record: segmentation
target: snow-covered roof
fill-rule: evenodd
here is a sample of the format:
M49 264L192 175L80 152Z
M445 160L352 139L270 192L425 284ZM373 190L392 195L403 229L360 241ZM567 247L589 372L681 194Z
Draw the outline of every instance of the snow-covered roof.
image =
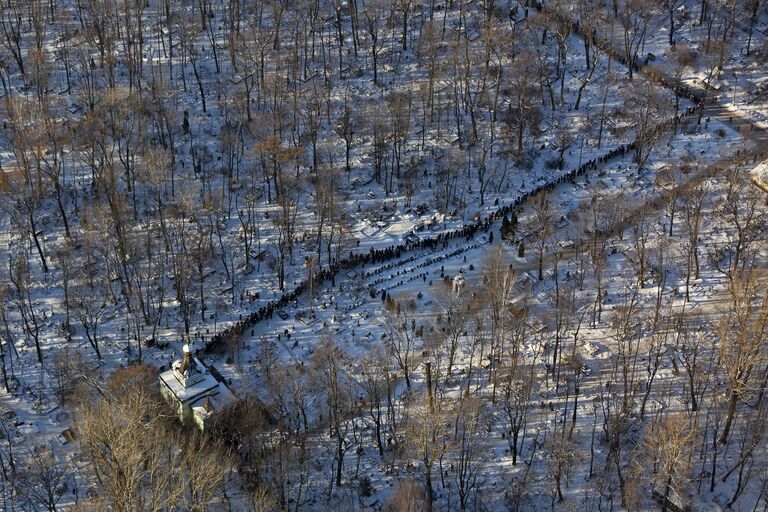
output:
M190 404L194 414L203 420L220 411L236 400L235 396L224 383L218 383L219 387L218 392L207 396L198 398L194 403Z
M765 160L755 167L751 172L752 179L755 184L760 188L766 192L768 192L768 160Z
M160 380L180 402L187 404L205 395L214 392L218 392L219 382L214 378L203 364L196 358L194 358L197 368L202 369L200 378L191 383L186 386L177 376L177 371L173 368L165 371L160 374ZM175 362L174 367L178 366Z

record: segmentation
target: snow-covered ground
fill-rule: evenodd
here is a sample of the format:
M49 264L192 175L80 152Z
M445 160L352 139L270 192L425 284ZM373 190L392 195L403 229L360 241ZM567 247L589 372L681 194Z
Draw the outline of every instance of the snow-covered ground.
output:
M95 483L74 442L62 444L62 433L72 425L72 411L57 398L62 371L82 357L88 378L101 383L119 366L140 362L166 368L179 354L186 334L200 351L245 318L307 282L302 294L244 331L234 344L204 353L238 393L276 407L275 369L308 381L309 454L285 485L290 509L380 509L410 476L423 488L424 468L418 440L429 361L444 423L432 468L437 508L459 509L459 488L472 478L468 510L655 507L650 491L664 488L631 462L651 460L649 441L669 418L683 417L691 433L688 474L674 496L700 510L724 509L739 489L738 509L752 510L765 500L765 438L749 429L760 417L744 412L716 466L717 484L710 490L708 447L717 436L727 389L712 340L700 352L708 390L698 411L692 410L680 351L683 326L661 328L659 319L683 318L714 341L717 321L728 302L728 277L715 267L730 261L739 225L723 210L732 189L749 198L748 186L731 181L763 162L768 124L765 56L768 15L762 5L753 20L736 17L718 70L696 2L677 2L676 46L670 47L664 10L652 12L634 75L615 57L623 53L621 23L599 25L614 41L594 45L589 63L582 38L535 9L504 3L485 21L480 2L453 2L428 16L426 3L410 6L406 49L400 39L399 6L358 7L369 25L352 40L352 14L346 4L320 22L302 46L289 35L307 24L301 8L275 6L260 14L242 12L242 42L226 38L227 2L207 2L211 29L199 29L196 6L181 3L169 27L162 2L150 0L143 12L143 76L136 86L123 49L115 49L114 88L93 41L98 12L82 12L79 2L61 2L59 21L48 19L40 48L48 70L20 72L10 59L3 67L2 204L0 231L4 355L13 390L3 395L4 459L12 449L21 461L35 445L48 444L67 470L68 491L58 504L76 504ZM498 354L490 327L489 263L497 253L516 278L508 313L525 308L519 360L533 382L517 465L512 464L500 378L512 363ZM344 354L350 395L342 488L331 484L338 462L325 394L310 377L328 339ZM363 368L379 350L388 354L386 373L394 378L386 407L384 455L378 453ZM685 194L702 186L701 272L687 280L690 211ZM413 322L409 380L392 356L399 314ZM765 267L765 201L754 201L750 250L755 268ZM679 72L679 83L705 97L700 116L697 102L660 83L654 72L673 84L678 54L689 50L697 54ZM494 213L518 201L519 226L505 241ZM332 281L312 282L314 272L399 245L380 258L342 266ZM616 445L609 440L611 410L621 398L630 402ZM669 329L658 368L651 375L652 341ZM617 467L639 483L635 499L616 479ZM233 480L229 498L244 509L245 495ZM647 283L637 286L640 236ZM469 464L457 446L461 439L473 441ZM371 29L377 36L377 76L374 84ZM619 370L634 349L632 379ZM31 23L24 22L24 44L34 44ZM745 464L747 436L758 441ZM553 490L556 476L562 479L562 503ZM454 235L488 220L470 236ZM362 476L369 478L370 492L359 492ZM346 167L345 121L349 139L349 171ZM565 15L585 23L573 6ZM539 198L547 193L545 224ZM336 28L348 34L339 49ZM458 295L453 284L460 274L464 284ZM467 410L476 396L481 412ZM271 33L280 14L280 34Z

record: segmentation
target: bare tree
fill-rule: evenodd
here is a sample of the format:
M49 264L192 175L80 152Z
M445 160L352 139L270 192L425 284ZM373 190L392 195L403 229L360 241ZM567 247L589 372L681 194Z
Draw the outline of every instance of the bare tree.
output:
M517 56L514 62L514 66L510 73L513 78L507 99L508 113L505 122L516 131L515 142L516 140L518 162L522 162L524 154L524 136L538 124L538 107L535 100L536 93L533 85L532 74L534 59L530 53L524 52Z
M447 439L449 428L450 410L445 399L431 400L424 394L419 394L415 400L408 400L410 422L406 440L414 450L414 456L421 461L424 472L424 491L425 497L424 510L428 512L433 511L434 490L432 478L433 468L436 463L441 460L447 449Z
M708 193L707 187L703 184L694 187L688 190L684 197L684 211L685 215L684 219L687 233L686 258L686 300L690 300L690 285L692 278L698 280L700 276L700 264L699 241L702 219L702 211L705 199Z
M87 340L96 353L98 358L102 360L102 356L99 343L99 325L107 309L107 298L104 292L103 284L99 283L94 286L89 285L81 276L81 284L75 287L72 294L73 316L81 325L86 335Z
M411 375L412 369L415 363L414 359L416 348L416 328L415 319L411 310L407 307L401 309L399 313L387 315L385 324L384 326L387 332L387 347L399 367L403 373L407 388L411 390Z
M35 304L32 298L31 281L30 270L26 258L23 256L9 261L10 269L10 279L13 284L14 291L13 300L23 320L24 331L28 341L31 338L35 346L38 363L43 364L43 353L41 343L41 319L39 318L40 312L36 311Z
M490 320L490 351L487 356L481 353L479 358L483 360L486 356L490 363L491 372L490 379L492 383L492 400L495 404L499 372L504 367L500 363L510 357L513 361L517 361L521 347L521 337L510 335L525 329L525 322L526 312L524 308L513 308L508 305L513 297L516 274L512 266L505 263L503 246L500 244L497 248L488 252L483 265L483 282L486 292L487 314ZM507 344L512 337L511 347ZM510 354L507 353L508 348L512 348Z
M752 269L745 276L732 279L729 284L729 300L728 310L723 313L723 317L719 320L715 330L720 342L720 363L727 388L727 411L724 425L718 442L723 445L727 442L736 413L737 406L747 391L755 385L755 370L760 367L765 358L765 342L768 331L768 297L763 293L766 285L766 278L763 272L757 269Z
M511 358L502 377L501 392L501 407L504 413L505 421L506 437L512 457L512 464L517 466L518 458L522 452L522 443L525 439L532 399L538 387L535 368L536 356L533 361L528 364L522 364L522 361Z
M22 76L25 74L24 57L24 52L22 46L22 33L23 29L24 3L20 0L3 0L0 4L0 31L2 36L1 40L4 48L9 51L16 63Z
M381 457L384 453L384 444L382 440L382 434L384 423L383 407L385 400L391 400L391 387L389 374L390 370L389 357L383 350L375 349L359 363L357 374L359 375L358 383L365 394L365 402L368 414L374 425L374 432L373 437Z
M428 503L423 491L418 484L413 478L410 477L394 485L391 495L387 498L384 509L387 512L419 512L432 506Z
M633 131L635 139L634 144L635 160L638 164L638 168L642 168L650 156L653 149L663 134L661 123L670 107L668 96L654 84L649 81L634 81L626 86L623 92L624 99L623 114L629 124L629 128Z
M533 238L537 256L538 281L543 280L543 271L544 255L549 243L549 238L552 233L555 213L552 207L547 193L539 193L533 202L533 210L531 218L531 222L528 228L529 232Z
M681 414L669 414L655 420L647 427L642 443L642 451L648 456L647 467L653 467L651 476L652 490L653 496L659 496L662 511L672 510L683 505L680 501L685 499L686 489L690 483L691 459L691 454L694 449L693 444L697 433L690 423L690 419Z
M344 457L351 444L347 437L351 427L349 417L353 406L351 382L347 372L349 362L347 357L339 347L329 339L325 339L316 351L312 359L314 373L326 396L329 426L331 436L334 441L335 451L335 483L337 487L341 487L343 471Z
M554 490L552 498L552 507L554 508L555 499L559 504L565 500L562 491L563 484L569 483L571 479L573 466L578 462L579 452L575 442L563 435L553 433L548 439L544 447L544 450L549 459L548 470L548 474L551 480L554 481Z
M100 389L101 399L85 401L77 412L76 425L81 450L91 465L91 470L99 485L99 503L120 510L137 509L157 511L180 506L190 510L204 510L221 488L221 484L231 465L227 453L210 440L198 435L187 436L167 424L170 412L157 394L148 387L154 380L153 373L140 366L121 371L112 378L106 389ZM141 436L134 435L138 429L142 432Z
M728 175L726 194L718 202L715 206L716 215L726 224L725 234L728 240L727 249L729 253L725 259L726 267L724 271L731 277L748 272L752 265L756 243L760 238L763 232L761 226L766 216L765 210L760 207L761 199L757 188L745 182L744 174L737 170L744 162L738 155L733 163L733 169ZM720 268L721 262L716 260L715 265Z
M43 445L34 446L31 453L27 457L17 483L20 492L32 503L41 507L50 512L56 512L57 505L63 496L66 486L66 479L67 473L66 464L55 456L51 447Z
M459 510L464 511L470 508L471 498L478 491L479 478L487 462L485 453L482 446L483 412L483 400L479 397L467 397L457 405L456 425L454 431L454 441L452 445L455 451L456 463L455 481L459 496Z
M614 2L614 13L618 18L617 20L622 29L624 48L624 59L629 71L629 78L633 80L634 72L637 67L637 60L640 49L644 46L649 29L651 29L651 22L654 12L654 5L650 2L642 0L627 0L622 2L621 9L617 8L619 1Z

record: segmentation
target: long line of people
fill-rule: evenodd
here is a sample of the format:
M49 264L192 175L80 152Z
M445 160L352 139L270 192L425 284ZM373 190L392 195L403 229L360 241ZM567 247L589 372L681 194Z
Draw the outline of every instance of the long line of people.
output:
M517 225L517 215L525 203L539 193L552 191L559 185L566 182L573 182L579 177L616 157L622 157L629 151L636 150L637 140L626 144L622 144L602 155L585 163L552 181L537 187L519 196L511 203L501 207L486 216L455 230L445 232L410 243L400 244L381 249L370 248L368 252L356 253L350 252L349 257L334 261L329 267L319 269L314 273L315 288L332 279L342 270L379 263L394 259L399 259L403 253L447 246L449 240L464 238L469 241L480 231L487 232L492 226L494 222L507 216L510 220L510 229L514 232ZM202 351L209 352L221 351L234 338L238 338L261 321L272 318L275 312L296 301L309 287L308 281L301 281L294 289L285 293L278 299L269 302L228 328L210 338ZM658 125L656 129L666 129L695 113L699 104L688 108L680 114Z

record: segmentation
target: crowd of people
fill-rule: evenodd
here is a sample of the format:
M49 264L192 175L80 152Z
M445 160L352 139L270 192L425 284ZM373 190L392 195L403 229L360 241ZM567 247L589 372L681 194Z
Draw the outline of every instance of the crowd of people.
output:
M636 140L627 144L622 144L602 155L584 163L554 180L536 187L516 198L512 203L502 206L486 216L452 231L444 232L412 242L399 244L380 249L371 248L366 252L356 253L351 251L348 257L335 261L330 267L317 269L313 277L315 289L326 281L334 280L339 271L352 268L377 264L399 258L406 252L429 250L435 251L442 247L447 247L450 240L463 238L469 241L479 232L488 232L495 221L505 218L509 219L509 226L513 233L517 224L517 215L525 203L538 194L551 192L560 184L574 181L581 176L616 157L623 157L626 153L637 149L638 142ZM301 281L294 289L285 293L278 299L269 302L225 330L212 336L203 350L207 352L221 351L234 340L239 340L242 335L261 321L272 318L275 312L296 301L310 287L308 281ZM684 119L694 114L701 105L701 99L689 92L696 103L678 115L656 126L654 130L664 130L677 125Z

